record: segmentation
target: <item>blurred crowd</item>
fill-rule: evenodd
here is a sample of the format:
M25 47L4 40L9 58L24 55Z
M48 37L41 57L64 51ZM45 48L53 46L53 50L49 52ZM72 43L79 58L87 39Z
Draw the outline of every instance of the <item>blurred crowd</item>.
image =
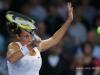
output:
M97 32L97 28L100 24L100 1L98 0L70 0L72 3L74 10L73 15L74 13L74 19L68 30L62 40L55 46L49 49L48 50L48 51L41 53L42 57L42 66L40 71L40 75L100 75L100 34L98 33ZM11 43L11 37L13 37L13 36L9 31L9 29L7 25L7 21L5 17L6 12L10 10L11 11L15 11L23 14L27 16L28 16L36 21L36 27L38 28L36 31L37 35L43 39L49 38L51 36L58 30L65 21L67 18L67 0L0 0L0 75L8 75L7 70L6 58L7 46L10 41Z

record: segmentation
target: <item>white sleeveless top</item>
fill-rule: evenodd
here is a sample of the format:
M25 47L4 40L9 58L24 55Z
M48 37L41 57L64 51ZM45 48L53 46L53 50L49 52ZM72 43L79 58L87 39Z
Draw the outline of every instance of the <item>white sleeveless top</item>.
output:
M13 64L11 63L7 60L8 69L9 75L39 75L39 71L41 67L42 61L41 56L39 50L35 47L33 48L36 53L36 55L35 56L31 56L28 54L25 56L21 58L21 59L14 63ZM19 46L21 47L22 46L19 42L15 42L18 43Z

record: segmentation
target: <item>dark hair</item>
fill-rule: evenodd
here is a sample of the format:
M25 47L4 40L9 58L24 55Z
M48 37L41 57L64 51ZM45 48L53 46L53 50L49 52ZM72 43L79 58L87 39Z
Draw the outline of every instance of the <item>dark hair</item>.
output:
M17 34L20 35L21 31L22 31L21 28L17 27L19 26L15 24L17 23L9 23L8 25L9 31L13 33L13 34Z
M88 45L91 47L91 48L93 52L94 45L93 44L89 42L85 42L85 43L81 45L82 51L84 54L84 50L87 44Z

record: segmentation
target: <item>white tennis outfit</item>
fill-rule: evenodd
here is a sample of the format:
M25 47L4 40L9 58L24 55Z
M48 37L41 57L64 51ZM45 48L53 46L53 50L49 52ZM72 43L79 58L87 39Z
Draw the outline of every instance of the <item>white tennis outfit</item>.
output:
M31 56L28 54L18 61L14 63L13 64L8 61L7 62L9 75L39 75L39 71L41 67L42 63L41 55L40 54L39 50L35 47L33 48L36 53L36 55L35 56ZM15 42L18 43L19 46L21 47L22 46L19 42Z

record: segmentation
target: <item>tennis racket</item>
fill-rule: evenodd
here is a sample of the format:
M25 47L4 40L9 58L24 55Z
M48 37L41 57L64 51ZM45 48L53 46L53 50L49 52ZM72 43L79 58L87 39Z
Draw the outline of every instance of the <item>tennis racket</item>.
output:
M15 24L8 24L11 25L15 25L16 24L15 28L17 25L17 27L30 31L32 31L36 29L35 25L35 21L28 17L16 12L12 11L8 11L6 15L6 17L8 21L8 22L13 23Z

